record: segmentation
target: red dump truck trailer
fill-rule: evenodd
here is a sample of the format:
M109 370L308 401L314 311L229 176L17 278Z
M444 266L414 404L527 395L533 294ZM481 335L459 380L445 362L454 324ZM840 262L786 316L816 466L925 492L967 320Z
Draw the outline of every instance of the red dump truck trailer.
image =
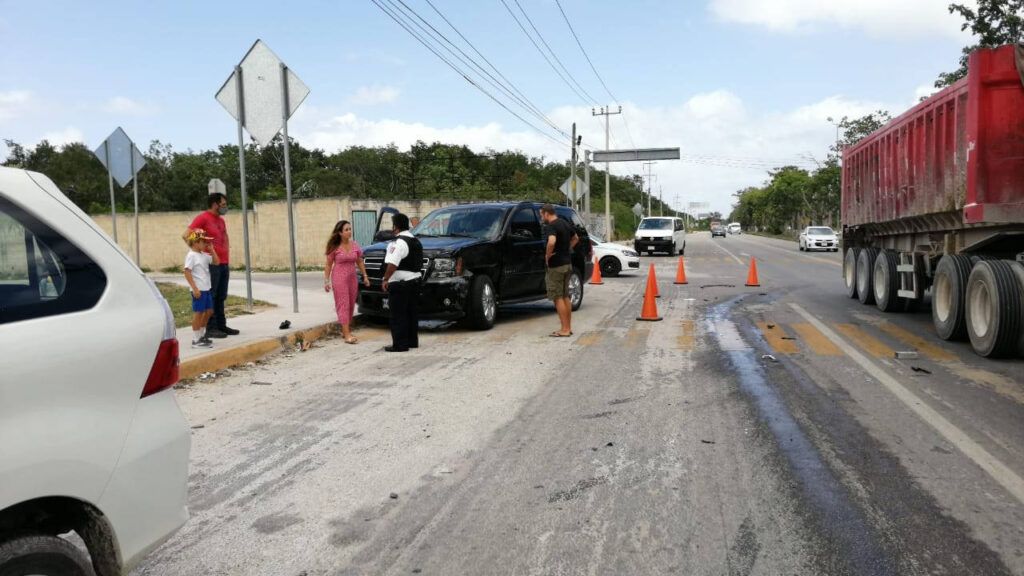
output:
M1007 46L976 51L970 56L968 76L924 101L843 152L842 178L843 274L848 294L885 312L908 311L920 307L930 293L933 324L942 339L970 339L974 351L985 357L1024 356L1024 46Z

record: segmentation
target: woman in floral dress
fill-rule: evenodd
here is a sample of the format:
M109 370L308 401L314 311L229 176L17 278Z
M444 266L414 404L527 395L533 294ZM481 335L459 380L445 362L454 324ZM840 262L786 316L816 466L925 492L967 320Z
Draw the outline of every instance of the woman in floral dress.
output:
M349 344L355 344L359 340L351 334L351 323L358 294L358 279L356 273L357 266L361 273L365 287L369 287L370 283L365 267L360 246L352 238L352 225L343 219L336 224L326 246L326 262L324 280L324 290L330 293L333 289L336 312L342 329L344 341Z

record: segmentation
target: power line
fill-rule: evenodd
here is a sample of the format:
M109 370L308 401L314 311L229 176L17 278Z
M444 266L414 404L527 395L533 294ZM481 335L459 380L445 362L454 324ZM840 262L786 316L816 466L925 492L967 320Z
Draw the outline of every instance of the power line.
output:
M577 44L584 56L593 72L606 92L616 105L621 105L616 97L611 92L607 85L593 63L571 23L560 1L561 0L555 0L560 11ZM632 147L636 148L625 114L622 114L622 120Z
M592 104L597 104L597 101L589 94L561 61L555 52L546 41L541 33L518 0L513 0L535 33L561 68L572 81L590 100Z
M470 84L522 122L557 145L562 146L563 142L533 124L511 109L471 78L462 70L439 52L428 42L407 25L402 18L383 5L377 0L369 0L374 4L431 52Z
M544 51L540 47L534 39L528 32L525 27L509 6L506 0L500 0L510 15L515 21L522 31L549 65L562 80L580 99L589 104L587 99L573 84L569 82L559 69L555 65Z
M484 74L477 73L483 80L502 93L527 112L546 124L568 139L567 134L545 115L536 108L519 98L478 63L433 26L430 22L426 20L402 0L397 0L405 9L401 8L392 0L383 0L389 3L393 10L400 12L418 28L451 55L465 65L478 70ZM408 13L424 23L430 30L412 19ZM458 54L450 48L443 45L439 39L446 43L459 52Z
M465 43L518 95L536 112L545 117L549 125L553 124L536 105L531 102L528 97L493 64L485 55L481 53L469 39L435 6L431 0L425 0L426 2ZM563 135L568 136L565 132L560 129L559 130Z

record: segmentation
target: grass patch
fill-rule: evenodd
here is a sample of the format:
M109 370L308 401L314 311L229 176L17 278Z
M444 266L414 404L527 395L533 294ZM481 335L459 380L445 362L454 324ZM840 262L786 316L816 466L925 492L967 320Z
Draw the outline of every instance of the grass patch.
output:
M744 234L748 234L758 236L772 238L781 240L792 241L794 242L798 240L799 232L794 232L779 234L775 234L764 232L755 232L743 231Z
M161 293L168 302L173 313L176 327L185 327L191 324L193 313L191 307L192 302L190 288L171 283L158 282L157 285ZM245 298L229 295L225 302L225 315L230 318L250 314L245 310L246 302ZM259 300L253 300L253 313L275 306L270 303Z

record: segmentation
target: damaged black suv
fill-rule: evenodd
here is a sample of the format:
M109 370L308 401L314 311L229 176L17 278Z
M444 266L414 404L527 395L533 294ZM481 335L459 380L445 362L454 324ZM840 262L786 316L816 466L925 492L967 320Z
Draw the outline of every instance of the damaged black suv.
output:
M475 329L488 329L493 326L500 306L545 299L545 244L539 210L542 204L534 202L499 202L454 205L436 210L427 215L412 231L422 244L424 252L422 286L419 302L420 318L425 319L461 319ZM382 291L383 262L390 233L379 231L373 245L364 248L365 265L370 279L370 287L360 286L358 305L360 314L372 317L385 317L389 314L388 295ZM590 276L593 264L592 248L584 222L574 210L565 206L556 206L557 215L572 224L580 240L573 254L569 290L573 311L582 305L585 280ZM394 209L384 208L378 220L378 229L386 228Z

